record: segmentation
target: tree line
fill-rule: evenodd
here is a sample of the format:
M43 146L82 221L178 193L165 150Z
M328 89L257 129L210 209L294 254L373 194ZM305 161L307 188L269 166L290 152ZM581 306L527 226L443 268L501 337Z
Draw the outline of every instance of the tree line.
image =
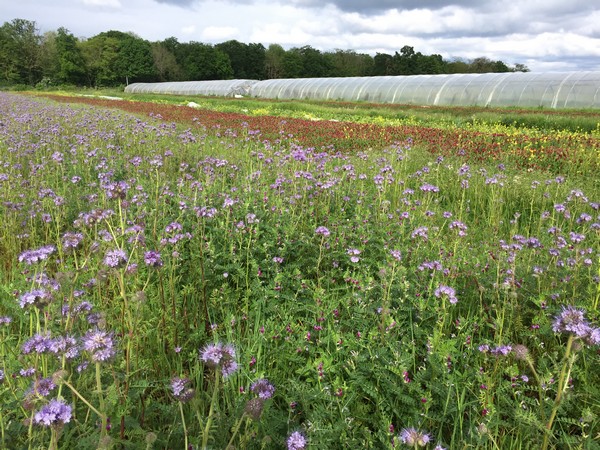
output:
M466 73L475 73L529 71L522 63L511 67L503 62L481 57L470 60L445 60L438 54L427 55L415 51L413 47L405 46L393 54L378 53L374 56L350 50L321 51L310 46L296 47L286 50L281 45L273 44L266 47L259 43L247 44L232 40L213 45L194 41L180 42L174 37L152 43L132 33L117 31L106 31L89 38L77 38L68 30L62 27L55 31L40 33L35 22L22 19L15 19L0 26L0 85L58 86L69 85L96 87L116 86L134 82L182 81L191 80L300 78Z

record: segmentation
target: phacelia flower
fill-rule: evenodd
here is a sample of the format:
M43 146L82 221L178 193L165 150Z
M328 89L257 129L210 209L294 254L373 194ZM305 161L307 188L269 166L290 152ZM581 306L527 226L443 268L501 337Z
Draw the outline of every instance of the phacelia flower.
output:
M429 443L431 439L429 434L419 431L412 427L410 428L404 428L401 432L399 436L401 442L409 446L414 447L425 447Z
M119 249L111 250L107 252L103 261L104 265L111 268L116 268L124 265L127 261L127 255L123 250Z
M163 264L160 253L159 253L155 251L147 251L149 252L145 252L144 259L145 262L148 266L157 268L162 266Z
M51 299L51 294L45 290L41 289L34 289L24 293L19 297L19 304L22 309L29 305L33 305L40 308L49 303Z
M275 388L266 378L261 378L252 384L250 390L255 394L261 399L265 400L271 398L275 392Z
M231 345L225 345L221 343L214 344L208 344L200 351L200 358L202 361L210 366L215 367L220 366L223 377L227 378L237 370L238 365L235 359L236 355L235 348Z
M34 423L45 426L59 426L69 422L72 414L72 408L63 401L58 399L54 399L37 411L34 416Z
M47 397L52 390L56 388L56 384L54 382L52 377L48 377L46 378L39 378L33 381L32 385L29 392L29 395L36 396Z
M315 233L322 236L326 237L330 235L330 233L329 229L324 226L320 226L316 228Z
M113 334L105 331L96 329L88 331L82 340L83 344L82 346L85 351L89 352L92 362L104 362L112 358L116 352L114 345Z
M287 450L301 450L305 449L307 444L307 440L305 436L300 431L296 431L291 433L287 440Z
M18 257L19 262L24 262L29 265L31 265L43 260L47 259L50 255L56 251L56 247L52 245L48 245L35 249L27 250L21 253Z
M452 304L456 304L458 300L456 296L456 294L455 290L451 287L443 285L439 285L437 289L434 291L434 295L438 298L448 298L449 302Z
M593 330L585 318L585 312L583 309L579 309L572 306L567 306L562 309L560 314L556 316L552 326L553 331L556 333L569 333L581 338L585 338Z
M173 392L174 397L180 402L185 403L192 399L196 391L192 388L188 387L190 383L190 380L186 378L174 377L171 381L171 388Z

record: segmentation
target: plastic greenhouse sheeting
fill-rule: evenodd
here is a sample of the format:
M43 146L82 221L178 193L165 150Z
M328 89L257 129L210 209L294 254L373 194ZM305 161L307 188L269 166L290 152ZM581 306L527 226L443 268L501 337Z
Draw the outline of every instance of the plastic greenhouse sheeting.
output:
M125 91L132 93L151 93L230 96L239 95L273 99L304 99L361 101L379 103L461 106L506 106L560 108L600 108L600 72L506 73L393 76L331 78L275 79L261 81L251 80L234 80L157 83L137 83L127 86Z
M150 83L132 83L125 88L125 92L130 93L146 93L163 94L186 95L202 95L231 96L240 95L245 96L250 95L250 87L257 81L241 79L239 80L220 80L198 81L174 82Z
M431 75L296 79L275 79L258 82L251 87L251 95L262 98L340 100L406 104L470 106L507 106L565 108L600 108L600 72L526 73L512 73L505 73Z

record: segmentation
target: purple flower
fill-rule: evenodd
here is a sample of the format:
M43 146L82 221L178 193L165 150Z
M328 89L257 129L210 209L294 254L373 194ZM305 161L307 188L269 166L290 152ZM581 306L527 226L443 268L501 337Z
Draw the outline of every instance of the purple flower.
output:
M127 255L123 250L119 249L109 250L106 254L103 263L108 267L112 268L116 268L124 265L127 261Z
M88 331L82 339L83 343L82 345L83 349L89 353L91 358L92 362L104 362L112 358L116 352L114 345L113 334L105 331L96 329Z
M58 399L54 399L37 411L34 416L34 423L45 426L59 426L69 422L72 414L72 408L63 401Z
M421 191L424 192L439 192L439 188L436 186L432 185L428 183L424 183L420 188Z
M28 395L47 397L52 390L56 388L56 384L53 381L52 377L45 378L39 378L33 381L31 389L29 391Z
M419 431L412 427L410 428L404 428L401 432L399 436L401 442L409 446L414 447L425 447L429 443L431 439L429 434Z
M307 443L307 439L302 433L298 431L293 431L295 432L291 433L287 440L287 450L302 450L306 448Z
M392 257L398 261L401 261L402 257L401 251L399 250L390 250L390 255L391 253Z
M195 393L194 389L188 387L190 380L186 378L174 377L171 381L171 386L173 393L174 397L180 402L185 403L192 399Z
M496 356L505 356L512 352L512 346L510 345L500 345L502 346L498 346L490 351L490 353Z
M320 226L316 228L315 233L322 236L326 237L330 235L330 233L329 229L324 226Z
M33 305L40 308L49 303L51 297L50 293L42 289L36 289L24 293L20 296L19 301L20 307L24 308L29 305Z
M60 336L50 340L49 345L49 350L50 352L62 357L63 355L66 359L70 360L75 358L79 355L80 349L76 339L70 336Z
M466 235L467 227L465 224L459 221L452 221L449 225L449 229L457 229L458 231L458 235L460 236L464 236Z
M421 237L425 240L429 239L428 238L428 227L417 227L411 234L411 238Z
M121 200L126 198L126 194L130 187L129 184L124 181L117 182L113 182L103 185L106 192L107 197L113 199L121 199Z
M236 355L235 348L231 345L225 345L221 343L214 344L208 344L201 350L200 357L201 360L210 366L215 367L220 366L223 378L227 378L237 370L238 365L235 359Z
M145 252L144 259L146 265L157 268L162 266L163 264L160 253L159 253L155 251L147 251L149 252Z
M265 400L271 398L275 392L275 388L266 378L261 378L252 384L250 390L255 394L261 399Z
M51 341L50 332L42 334L38 333L33 336L26 341L25 342L22 347L22 352L25 354L29 354L33 352L40 354L44 353L51 349Z
M590 327L584 315L585 313L584 309L579 309L571 306L564 307L559 315L555 317L552 328L555 333L570 333L580 338L587 336L590 331Z
M80 245L83 240L83 234L76 232L66 232L62 237L62 244L64 249L76 249Z
M55 251L56 251L56 247L52 245L48 245L39 248L31 250L27 250L21 253L18 258L19 262L24 262L29 265L33 264L46 259Z
M439 285L437 289L434 291L434 295L438 298L448 298L449 302L452 304L456 304L458 300L457 299L455 290L451 287L443 285Z

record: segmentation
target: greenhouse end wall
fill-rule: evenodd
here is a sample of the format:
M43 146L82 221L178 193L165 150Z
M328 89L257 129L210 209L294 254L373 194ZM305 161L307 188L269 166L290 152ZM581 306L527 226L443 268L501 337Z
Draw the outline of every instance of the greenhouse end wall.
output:
M238 95L269 99L304 99L357 101L383 103L453 106L506 106L558 108L600 108L600 72L514 73L503 73L434 75L360 77L253 80L237 80L153 83L137 83L127 86L125 92L194 95L212 95L227 96Z

